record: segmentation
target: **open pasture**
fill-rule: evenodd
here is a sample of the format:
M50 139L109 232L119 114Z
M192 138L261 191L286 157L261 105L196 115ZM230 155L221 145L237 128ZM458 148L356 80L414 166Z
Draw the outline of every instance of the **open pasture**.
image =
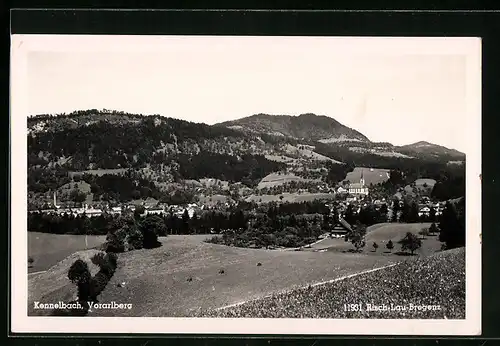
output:
M199 316L232 318L236 317L255 318L376 318L381 319L404 318L427 319L465 319L465 248L460 248L438 253L424 259L412 259L396 265L331 282L303 287L224 309L200 312ZM361 308L351 311L345 308L345 304L361 304ZM387 310L373 311L368 304L375 306L387 306Z
M237 248L205 243L202 241L210 236L178 236L161 237L163 247L147 250L140 250L119 254L117 271L99 298L100 302L114 301L133 304L132 310L117 310L112 312L113 316L189 316L198 312L265 296L273 293L340 277L361 271L379 267L392 263L400 258L368 256L363 254L324 253L300 251L284 251ZM30 298L46 301L57 301L64 297L71 297L77 288L65 278L60 265L45 272L29 278ZM111 314L105 310L94 310L90 316L103 316ZM68 268L77 256L85 256L86 250L64 262ZM40 314L44 311L31 311L30 314ZM125 283L121 288L117 283ZM223 268L224 274L218 273Z
M362 174L365 181L365 184L369 186L371 184L376 185L384 182L388 180L389 176L390 170L386 169L382 169L365 167L355 167L353 171L348 173L347 174L345 179L353 183L359 183Z
M257 187L259 189L265 188L267 187L268 188L285 184L289 182L295 181L298 182L309 182L314 180L309 179L305 179L294 174L283 174L271 173L262 179L259 183Z
M251 195L246 198L247 203L248 202L266 203L273 202L291 202L289 203L299 202L297 203L317 200L326 200L335 199L335 195L330 193L284 193L279 195Z
M28 256L34 258L33 266L27 269L29 273L47 270L48 269L75 252L87 249L91 249L102 245L105 241L106 236L95 236L91 235L87 236L87 244L86 244L84 235L62 235L34 232L28 232Z
M361 252L367 255L374 256L407 257L402 256L399 242L406 234L407 232L411 232L420 237L418 234L422 229L430 227L430 223L416 223L412 224L396 223L384 223L373 225L367 228L367 233L365 239L366 245ZM342 238L328 238L311 246L303 251L314 251L345 252L354 249L353 245ZM438 235L431 235L422 240L422 247L414 252L416 255L424 257L435 253L440 250L441 244L438 239ZM387 250L386 245L391 239L395 247L391 252ZM379 247L374 252L373 244L375 241Z

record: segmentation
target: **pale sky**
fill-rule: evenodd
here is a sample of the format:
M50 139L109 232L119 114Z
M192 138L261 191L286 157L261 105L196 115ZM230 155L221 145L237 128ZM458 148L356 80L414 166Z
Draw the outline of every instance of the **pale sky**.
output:
M52 42L52 46L46 42L30 52L27 57L28 110L30 115L46 113L59 113L94 108L120 110L131 113L154 114L210 124L244 117L259 113L296 115L310 113L332 117L338 121L361 132L373 141L387 141L399 146L422 140L465 151L467 108L466 88L467 74L467 56L451 46L446 50L448 41L433 42L426 51L423 42L372 39L368 40L337 40L329 38L187 37L166 37L145 43L149 37L135 36L129 39L97 36L81 38L66 36Z

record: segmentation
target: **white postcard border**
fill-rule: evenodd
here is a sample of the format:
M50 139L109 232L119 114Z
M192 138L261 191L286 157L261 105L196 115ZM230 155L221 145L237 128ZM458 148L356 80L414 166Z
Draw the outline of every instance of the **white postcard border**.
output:
M40 51L157 51L169 40L181 40L183 36L155 36L11 35L11 42L11 216L10 244L11 264L11 332L24 333L86 333L225 334L279 334L372 335L480 335L481 328L481 130L481 40L477 38L403 38L345 37L339 38L317 37L233 37L191 36L187 44L206 44L214 40L259 40L264 44L286 44L287 40L302 40L305 46L309 40L330 40L331 44L336 44L342 54L368 54L376 50L388 54L387 47L396 45L398 54L461 54L467 56L467 127L468 131L466 158L466 209L467 213L466 256L466 320L340 319L275 319L161 318L139 317L119 318L99 317L39 317L27 316L27 183L27 77L28 73L27 56L29 52Z

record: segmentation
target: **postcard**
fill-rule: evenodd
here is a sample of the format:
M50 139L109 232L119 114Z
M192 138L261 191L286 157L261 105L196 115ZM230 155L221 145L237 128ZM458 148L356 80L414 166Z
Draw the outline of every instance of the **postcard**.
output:
M478 335L481 331L481 45L480 38L198 36L11 35L11 224L10 235L12 332L57 333L264 334L387 335Z

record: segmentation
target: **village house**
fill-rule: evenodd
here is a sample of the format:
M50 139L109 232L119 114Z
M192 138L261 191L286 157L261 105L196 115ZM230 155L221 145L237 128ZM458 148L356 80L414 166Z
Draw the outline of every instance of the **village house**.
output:
M418 215L419 217L423 216L427 216L427 218L430 214L430 210L431 210L428 206L424 206L419 209Z
M122 207L113 207L111 208L110 209L110 213L114 215L120 215L122 212Z
M166 213L164 208L156 207L151 208L145 209L145 214L148 215L154 214L155 215L159 215L161 216L165 214Z

